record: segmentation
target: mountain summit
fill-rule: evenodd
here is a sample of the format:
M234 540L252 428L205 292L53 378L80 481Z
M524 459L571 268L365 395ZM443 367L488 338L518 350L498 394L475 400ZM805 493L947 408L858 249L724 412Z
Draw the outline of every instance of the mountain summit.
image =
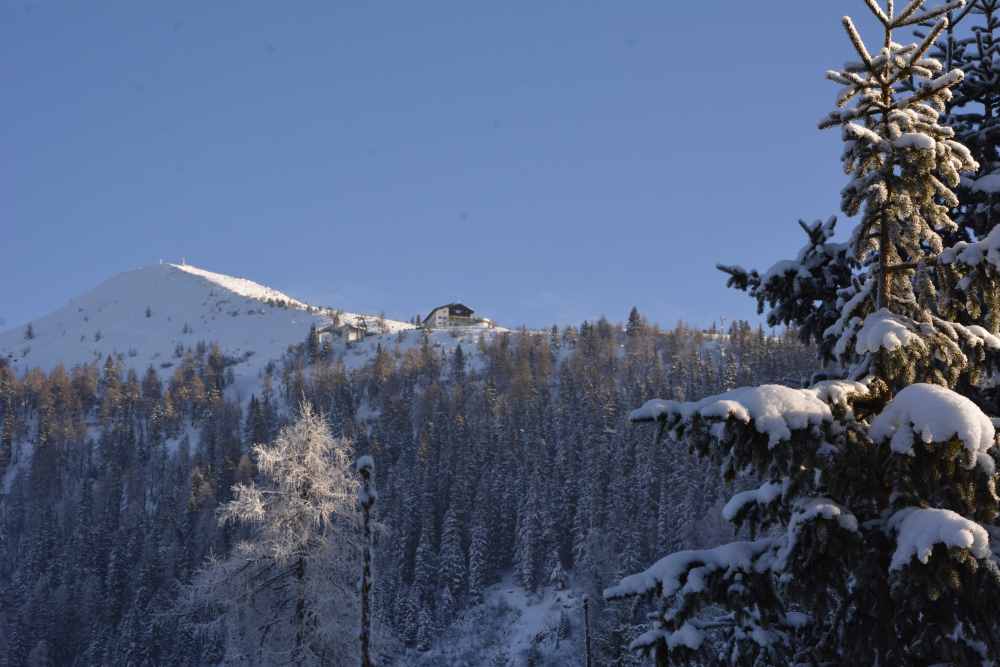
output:
M237 380L255 378L268 361L278 358L291 345L304 341L311 326L331 325L336 311L311 306L279 291L246 279L223 275L188 265L159 264L119 274L79 297L72 299L66 306L25 326L0 333L0 356L19 369L35 367L49 369L61 363L68 366L117 356L126 366L140 371L151 365L158 369L172 367L179 350L201 343L217 343L226 356L238 362L233 367ZM409 323L386 321L385 331L390 333L413 328ZM348 313L337 313L342 322L356 322L364 316Z

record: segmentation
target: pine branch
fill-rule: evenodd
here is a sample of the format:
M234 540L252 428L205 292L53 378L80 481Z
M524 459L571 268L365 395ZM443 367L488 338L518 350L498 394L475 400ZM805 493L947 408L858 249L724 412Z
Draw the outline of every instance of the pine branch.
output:
M965 0L952 0L946 4L915 16L910 16L905 21L902 17L895 21L892 27L895 28L904 27L909 25L913 25L925 22L954 10L959 9L965 6Z
M879 78L873 64L872 59L850 17L844 16L842 19L842 24L847 32L850 39L857 52L866 66L873 76Z
M898 27L903 24L901 22L905 21L923 6L925 0L912 0L909 4L904 7L899 16L894 19L892 27Z
M949 72L937 78L922 85L920 89L914 94L908 97L898 100L893 106L894 109L904 109L913 105L921 101L939 94L944 90L948 89L962 82L964 78L964 72L959 69L954 69Z
M877 105L872 105L871 107L850 109L832 112L818 123L818 129L825 129L842 124L848 121L862 118L866 118L881 112Z
M877 0L865 0L874 15L887 27L890 25L891 21L879 5Z
M940 34L951 24L947 17L943 17L932 29L917 48L913 55L908 59L911 67L920 60L923 56L935 42Z

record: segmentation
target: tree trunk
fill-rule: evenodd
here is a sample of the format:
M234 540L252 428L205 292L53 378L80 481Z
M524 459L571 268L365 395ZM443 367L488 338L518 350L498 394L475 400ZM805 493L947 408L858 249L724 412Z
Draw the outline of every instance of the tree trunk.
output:
M297 667L301 667L304 663L305 623L305 561L303 557L299 557L295 567L295 576L298 589L295 613L296 633L294 652L292 658L292 663Z
M374 667L370 654L370 631L371 621L370 617L371 577L371 539L370 506L365 506L363 519L364 533L363 574L361 592L362 596L361 603L361 632L360 636L361 646L361 667Z
M371 611L370 606L372 582L371 562L372 558L372 539L371 512L377 497L373 481L374 463L369 455L358 460L357 469L362 478L362 488L359 498L363 513L363 571L361 591L361 628L360 632L361 652L361 667L373 667L374 663L371 658L370 650L371 632Z

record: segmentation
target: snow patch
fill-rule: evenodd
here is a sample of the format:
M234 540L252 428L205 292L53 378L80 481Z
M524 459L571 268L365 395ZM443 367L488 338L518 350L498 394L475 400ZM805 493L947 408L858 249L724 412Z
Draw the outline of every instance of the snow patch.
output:
M884 308L867 315L856 339L855 347L857 354L874 353L883 348L891 352L897 349L914 344L923 347L923 342L919 336L909 328L903 318Z
M687 550L674 553L662 558L644 571L623 578L617 585L607 588L604 592L604 597L609 600L651 593L661 586L661 594L664 598L682 590L681 576L688 574L682 589L686 592L697 592L704 583L706 576L720 570L730 572L737 570L749 571L758 557L775 545L772 538L763 538L758 540L735 542L704 550Z
M927 563L935 545L941 544L970 550L973 556L979 559L986 558L989 554L989 537L985 528L950 510L933 508L906 508L893 514L889 521L889 528L895 532L897 546L890 564L890 572L905 567L914 557L923 564Z
M762 385L757 387L747 387L739 388L694 402L681 402L669 400L653 399L631 413L630 420L634 422L651 421L674 416L688 422L694 416L724 420L731 418L746 423L753 421L756 431L768 435L770 448L776 446L779 442L790 439L792 430L799 430L833 420L829 405L820 398L820 390L791 388L781 385Z
M783 482L768 482L755 489L744 491L736 494L727 502L722 511L723 518L731 522L747 504L768 505L782 496L787 486L787 479Z
M975 180L972 186L972 190L989 194L993 194L1000 193L1000 172L995 172L981 177Z
M979 264L985 260L995 268L1000 269L1000 227L994 227L982 240L971 243L962 241L942 251L938 257L938 261L943 264L961 263L971 267ZM1000 174L996 175L1000 181Z
M945 442L956 436L961 441L970 455L967 467L971 467L978 462L989 467L993 460L987 453L995 442L995 429L991 419L980 410L971 400L944 387L919 382L902 389L879 416L873 420L870 433L872 438L877 442L889 439L892 451L906 455L913 455L914 434L926 444Z
M933 150L936 144L935 140L930 136L926 134L918 132L910 132L901 134L898 138L893 141L893 145L897 148L925 150Z
M462 611L456 620L442 631L428 652L407 651L394 663L404 667L439 667L443 665L477 665L500 664L516 667L526 667L531 664L542 664L554 667L575 667L583 663L583 594L578 590L556 590L548 587L531 594L518 586L513 576L508 574L501 582L486 589L483 602ZM560 627L564 623L566 636L561 636Z
M309 306L281 292L257 283L248 279L230 276L213 272L186 264L167 264L170 266L190 274L200 277L233 293L244 297L263 301L272 300L286 303L291 306L304 309Z
M673 648L680 646L684 646L692 650L697 650L701 645L704 640L704 636L702 632L692 625L686 622L677 630L667 635L666 640L669 648Z

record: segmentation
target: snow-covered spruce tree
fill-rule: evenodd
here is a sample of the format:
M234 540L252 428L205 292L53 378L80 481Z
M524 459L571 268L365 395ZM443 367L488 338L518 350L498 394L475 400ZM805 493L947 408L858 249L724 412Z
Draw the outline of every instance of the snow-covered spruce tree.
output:
M229 559L212 562L196 576L182 602L183 609L199 622L197 629L205 636L223 636L225 641L225 662L255 665L286 664L298 665L358 663L358 569L363 547L359 536L358 483L351 460L351 444L345 440L332 438L323 418L303 402L298 420L282 429L272 445L255 445L253 451L264 485L234 485L234 499L220 509L220 522L250 526L252 537L238 545Z
M803 343L816 344L824 361L832 361L835 339L826 335L826 330L840 318L839 303L844 291L851 288L853 275L858 266L849 244L833 242L837 217L832 217L825 221L818 220L813 223L798 222L807 236L807 241L794 260L780 260L763 274L755 270L748 271L740 266L719 264L716 268L729 275L727 286L744 291L757 301L757 313L765 314L769 326L795 326Z
M943 251L940 234L956 227L949 216L961 172L973 172L978 165L938 117L962 74L925 55L948 23L941 19L921 43L903 46L892 41L892 31L941 16L962 5L960 0L932 10L913 0L896 13L892 2L865 1L885 30L882 49L871 55L849 17L843 23L861 60L827 75L843 87L836 110L820 126L841 126L845 142L844 166L851 179L843 191L843 212L862 215L849 243L859 266L852 291L840 295L838 320L824 333L837 338L832 350L848 373L848 379L825 381L805 390L773 385L742 388L695 402L651 400L631 415L632 422L658 421L659 432L718 463L726 479L753 474L762 484L732 497L722 514L752 538L712 548L674 553L606 590L609 600L650 594L663 600L653 628L632 644L653 654L658 663L857 665L993 664L1000 656L1000 628L992 602L1000 592L1000 576L985 527L999 515L994 423L963 392L987 379L1000 339L984 328L949 321L957 282L979 283L985 291L996 269L985 246L965 245ZM912 93L900 93L900 81L912 77L917 81Z
M971 241L984 239L1000 220L1000 111L1000 89L996 62L1000 24L1000 0L971 0L965 7L948 13L951 22L930 55L945 63L948 69L959 67L965 72L965 79L956 88L947 108L947 122L954 129L958 140L968 147L981 167L978 173L964 178L956 190L960 204L952 214L959 228L949 239Z
M970 182L964 182L958 193L963 206L959 213L959 223L974 230L980 238L985 238L1000 222L1000 83L997 60L1000 49L1000 0L976 0L972 13L972 43L967 46L963 65L968 77L960 87L954 103L952 113L959 139L968 146L981 166L976 178Z

